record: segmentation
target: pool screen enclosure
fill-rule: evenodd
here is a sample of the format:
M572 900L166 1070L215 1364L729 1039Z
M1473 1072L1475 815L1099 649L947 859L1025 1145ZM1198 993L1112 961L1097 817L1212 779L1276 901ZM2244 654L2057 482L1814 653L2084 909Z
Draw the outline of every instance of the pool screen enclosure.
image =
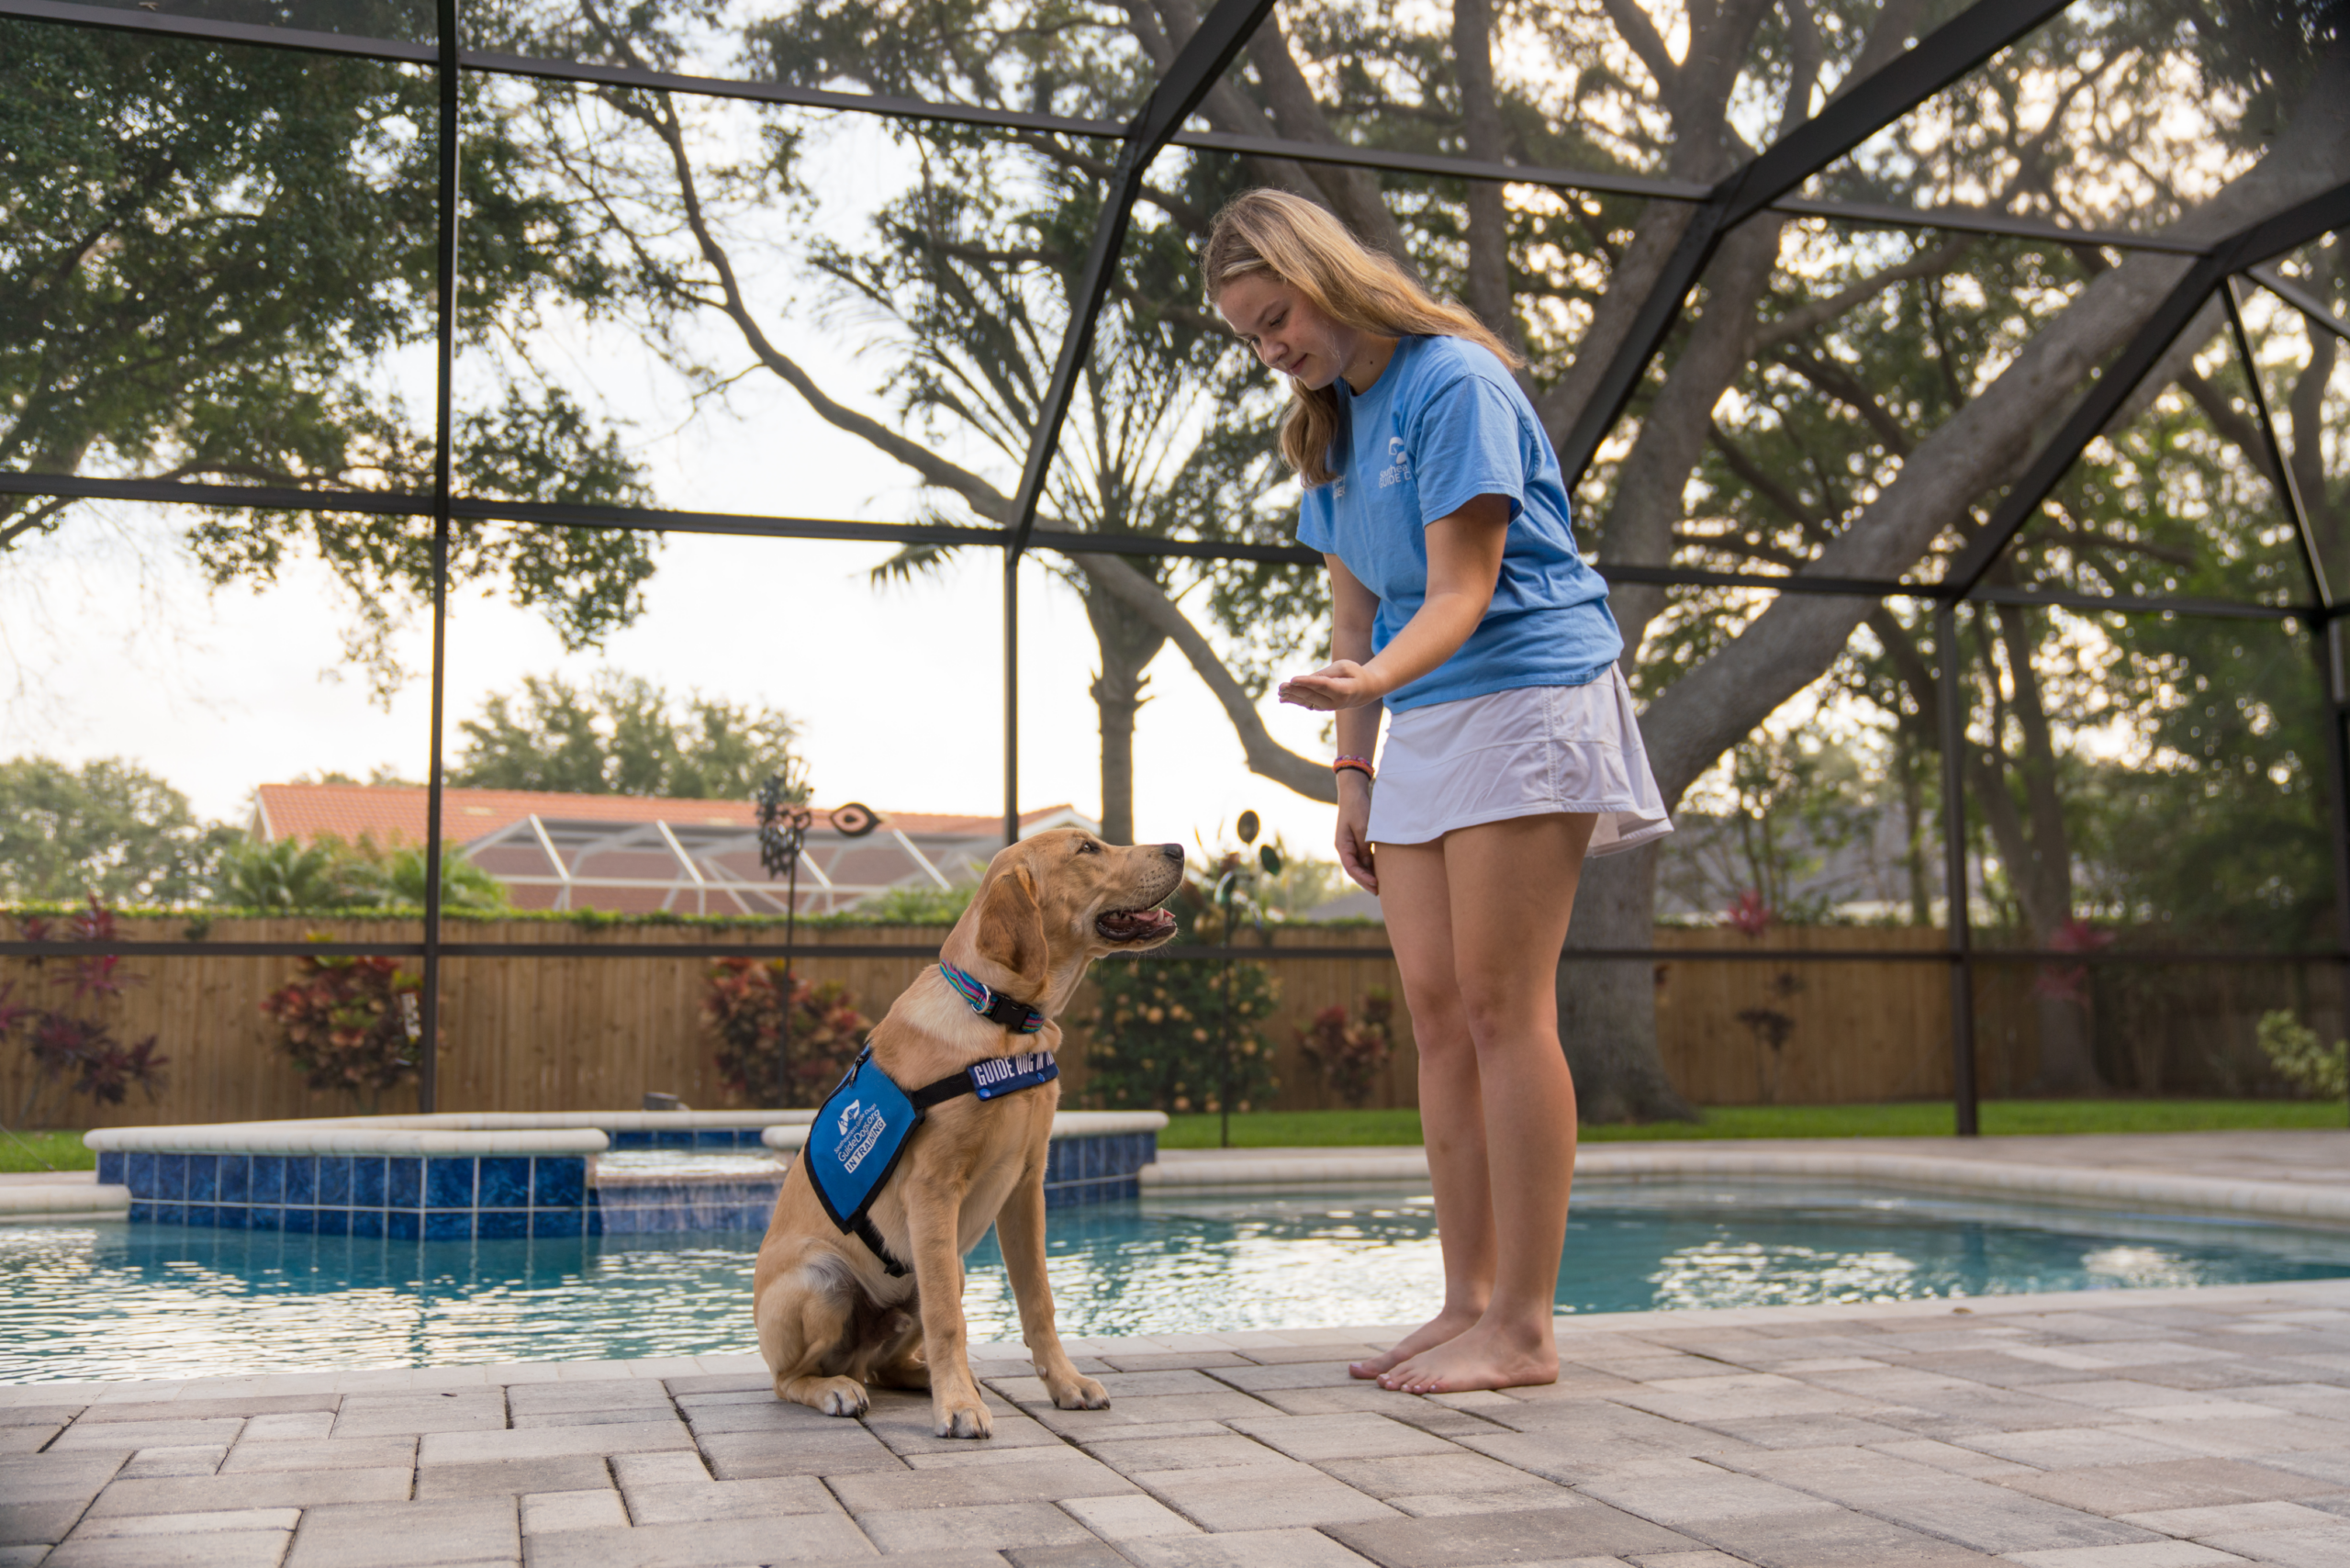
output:
M1601 561L1612 584L1827 596L1931 607L1948 937L1936 960L1949 967L1957 1130L1976 1132L1974 1002L1977 963L2277 963L2279 953L2235 950L2088 951L1977 946L1970 924L1960 607L1974 604L2246 619L2306 626L2318 657L2323 722L2322 797L2331 856L2333 951L2321 955L2350 984L2350 761L2341 607L2260 375L2247 375L2266 473L2295 532L2305 592L2274 603L2092 592L1999 581L1995 567L2190 326L2217 302L2245 365L2255 363L2244 310L2255 292L2298 314L2309 333L2350 338L2342 318L2272 263L2350 226L2350 185L2337 185L2210 236L2188 239L2161 228L2091 230L1984 206L1908 207L1802 196L1805 184L2065 11L2069 0L1983 0L1951 10L1891 57L1861 63L1816 111L1762 140L1762 150L1711 184L1607 169L1550 168L1472 157L1196 129L1195 115L1273 13L1272 0L1218 0L1175 50L1138 109L1124 122L903 96L882 96L464 48L458 0L440 0L432 41L405 41L55 0L0 0L0 18L48 28L103 29L384 62L432 73L438 105L435 442L431 492L302 489L13 470L0 473L0 492L24 497L411 517L431 521L431 724L422 939L413 944L202 944L212 954L390 953L421 959L424 1038L436 1038L443 958L675 957L679 947L449 942L442 935L446 622L453 529L481 521L531 528L983 547L1002 551L1003 812L1007 840L1019 831L1018 566L1028 552L1319 565L1312 554L1285 544L1080 532L1049 525L1046 483L1152 161L1169 146L1237 158L1639 199L1686 210L1686 222L1625 331L1595 355L1592 393L1558 445L1571 489L1586 479L1727 243L1762 212L1882 228L1928 230L2176 257L2178 275L1986 511L1978 511L1940 579L1835 575L1797 560L1781 573ZM453 377L459 309L462 85L469 74L525 78L947 124L984 134L1084 136L1115 151L1010 507L990 525L896 523L496 499L465 493L455 470ZM1567 962L1638 961L1692 956L1643 947L1570 946ZM1919 955L1857 947L1806 950L1805 961L1916 962ZM2 942L0 953L26 957L88 950L86 944ZM915 955L901 946L828 946L831 957ZM435 1052L422 1052L421 1108L435 1107ZM169 954L194 943L108 944L113 951ZM728 943L732 956L784 956L789 946ZM0 529L0 548L46 515L38 510ZM1785 955L1725 947L1706 959L1780 959Z

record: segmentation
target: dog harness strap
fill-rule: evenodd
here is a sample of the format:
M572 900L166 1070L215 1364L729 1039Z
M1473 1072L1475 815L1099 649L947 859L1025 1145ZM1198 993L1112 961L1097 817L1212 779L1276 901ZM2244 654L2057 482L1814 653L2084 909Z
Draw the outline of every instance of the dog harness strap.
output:
M942 961L939 966L941 973L979 1015L1002 1027L1018 1034L1034 1034L1042 1029L1046 1018L1041 1010L997 993L979 980Z
M986 1101L1056 1080L1060 1074L1055 1056L1048 1052L1025 1052L1008 1057L984 1058L963 1070L945 1077L912 1092L908 1098L921 1111L968 1093Z
M893 1278L903 1277L908 1271L907 1266L898 1260L889 1250L881 1234L867 1214L859 1214L853 1232L883 1266L886 1274Z

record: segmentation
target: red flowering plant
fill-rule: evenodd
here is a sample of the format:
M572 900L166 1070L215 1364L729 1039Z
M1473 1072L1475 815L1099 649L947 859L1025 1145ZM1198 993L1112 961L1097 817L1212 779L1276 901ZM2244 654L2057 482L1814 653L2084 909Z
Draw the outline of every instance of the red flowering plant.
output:
M79 954L50 980L52 985L72 990L72 1010L15 1002L13 984L0 987L0 1041L17 1040L29 1056L35 1070L16 1119L18 1126L41 1125L53 1091L83 1095L96 1103L121 1104L135 1086L153 1100L161 1092L167 1058L158 1052L156 1036L129 1045L117 1038L111 1024L90 1009L103 1010L144 978L126 970L120 954ZM20 938L29 941L103 942L120 935L115 914L91 894L86 906L67 921L62 933L42 916L19 916L16 922ZM28 961L38 968L46 960L37 956Z
M309 1088L347 1092L356 1099L362 1114L375 1114L384 1092L415 1081L419 1075L421 978L386 957L320 956L299 957L295 980L263 1001L260 1011L280 1026L279 1047L305 1073Z
M1317 1013L1309 1026L1293 1030L1302 1051L1348 1106L1360 1109L1368 1100L1378 1074L1393 1053L1393 998L1384 990L1371 990L1361 1001L1359 1019L1350 1020L1346 1003L1336 1003Z
M854 995L837 980L817 983L787 972L783 959L719 958L707 969L700 1013L703 1029L717 1044L716 1058L725 1088L757 1104L782 1108L816 1105L849 1069L873 1024L856 1008ZM788 1044L785 1038L785 988L788 981L791 1001Z
M1760 937L1776 920L1776 911L1766 902L1759 890L1749 889L1741 892L1734 905L1724 916L1725 922L1749 937Z
M2047 964L2040 967L2031 987L2033 996L2087 1005L2089 1000L2087 986L2088 968L2086 964ZM2099 929L2087 921L2075 916L2067 920L2048 940L2050 949L2066 953L2094 953L2109 946L2115 939L2112 933Z

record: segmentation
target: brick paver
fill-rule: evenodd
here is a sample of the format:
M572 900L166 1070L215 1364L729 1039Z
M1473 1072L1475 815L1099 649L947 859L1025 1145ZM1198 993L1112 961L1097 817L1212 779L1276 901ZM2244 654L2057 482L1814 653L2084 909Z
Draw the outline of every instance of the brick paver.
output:
M929 1568L1942 1568L1998 1562L2047 1568L2350 1565L2350 1281L2226 1289L1562 1319L1562 1377L1549 1388L1418 1399L1355 1383L1344 1361L1382 1338L1375 1329L1073 1342L1072 1351L1113 1393L1107 1411L1056 1411L1013 1346L979 1347L977 1364L998 1434L986 1443L937 1439L923 1396L883 1392L856 1421L777 1403L752 1357L0 1389L0 1568L146 1568L686 1567L907 1558Z

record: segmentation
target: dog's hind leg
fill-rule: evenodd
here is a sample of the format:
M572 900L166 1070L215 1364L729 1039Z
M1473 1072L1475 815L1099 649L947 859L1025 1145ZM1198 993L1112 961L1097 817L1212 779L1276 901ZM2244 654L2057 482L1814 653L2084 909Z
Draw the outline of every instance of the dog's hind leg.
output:
M1107 1407L1110 1399L1102 1383L1076 1371L1057 1334L1055 1307L1046 1270L1043 1166L1039 1160L1024 1170L994 1223L1022 1323L1024 1338L1040 1378L1059 1409Z
M756 1304L756 1324L762 1354L771 1371L777 1396L834 1416L855 1416L866 1411L870 1402L863 1383L854 1377L827 1374L850 1360L856 1284L845 1267L827 1259L811 1258L785 1276L776 1279Z
M878 1386L925 1390L930 1386L929 1370L923 1353L923 1328L918 1315L900 1311L883 1331L877 1343L873 1370L867 1381Z

